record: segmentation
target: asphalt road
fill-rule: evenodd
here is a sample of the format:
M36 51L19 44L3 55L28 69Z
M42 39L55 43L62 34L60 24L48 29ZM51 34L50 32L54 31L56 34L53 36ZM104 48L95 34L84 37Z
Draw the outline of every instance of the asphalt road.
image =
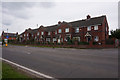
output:
M118 50L116 49L79 49L55 48L56 49L50 48L41 48L33 47L15 46L10 46L6 47L3 47L2 50L2 56L3 58L14 62L21 65L32 69L40 72L47 75L57 78L117 78L118 76Z

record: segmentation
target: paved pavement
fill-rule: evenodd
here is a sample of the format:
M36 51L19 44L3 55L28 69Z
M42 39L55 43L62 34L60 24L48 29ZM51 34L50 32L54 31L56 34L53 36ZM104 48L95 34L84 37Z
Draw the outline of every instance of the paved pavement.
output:
M14 62L21 65L32 69L40 72L47 75L57 78L117 78L118 72L118 50L116 49L80 49L56 48L40 48L34 47L16 46L10 46L6 47L3 47L2 50L2 56L3 58Z

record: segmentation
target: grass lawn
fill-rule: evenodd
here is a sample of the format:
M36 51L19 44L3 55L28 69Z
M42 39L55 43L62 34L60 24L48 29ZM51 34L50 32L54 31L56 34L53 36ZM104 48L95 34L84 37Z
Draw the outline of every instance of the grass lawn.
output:
M34 80L32 78L28 78L30 77L24 74L25 73L20 72L14 68L10 65L3 62L2 63L2 80L4 80L12 78L18 78L16 79L24 78L26 80Z

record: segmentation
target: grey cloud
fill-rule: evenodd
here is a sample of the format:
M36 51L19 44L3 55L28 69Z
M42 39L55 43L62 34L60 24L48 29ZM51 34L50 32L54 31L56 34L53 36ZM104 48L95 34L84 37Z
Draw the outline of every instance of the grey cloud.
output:
M120 0L118 3L118 26L120 29Z
M32 7L33 6L31 2L3 2L2 4L2 8L6 8L10 10L21 10L27 7Z
M40 1L39 6L45 8L50 8L55 7L55 3L53 2L41 2Z
M2 7L2 12L3 14L7 14L20 18L25 19L29 19L30 17L30 13L27 11L26 12L26 8L28 10L31 10L32 7L36 7L45 8L50 8L54 6L55 6L54 2L3 2Z
M12 24L9 22L4 21L1 23L7 26L10 26Z

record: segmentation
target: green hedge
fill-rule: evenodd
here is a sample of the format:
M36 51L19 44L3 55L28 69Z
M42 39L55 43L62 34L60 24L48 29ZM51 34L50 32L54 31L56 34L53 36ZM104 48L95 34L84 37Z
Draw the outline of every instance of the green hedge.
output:
M108 45L113 45L114 43L115 42L111 39L108 39L104 42Z
M78 45L89 45L89 43L87 42L78 42Z

